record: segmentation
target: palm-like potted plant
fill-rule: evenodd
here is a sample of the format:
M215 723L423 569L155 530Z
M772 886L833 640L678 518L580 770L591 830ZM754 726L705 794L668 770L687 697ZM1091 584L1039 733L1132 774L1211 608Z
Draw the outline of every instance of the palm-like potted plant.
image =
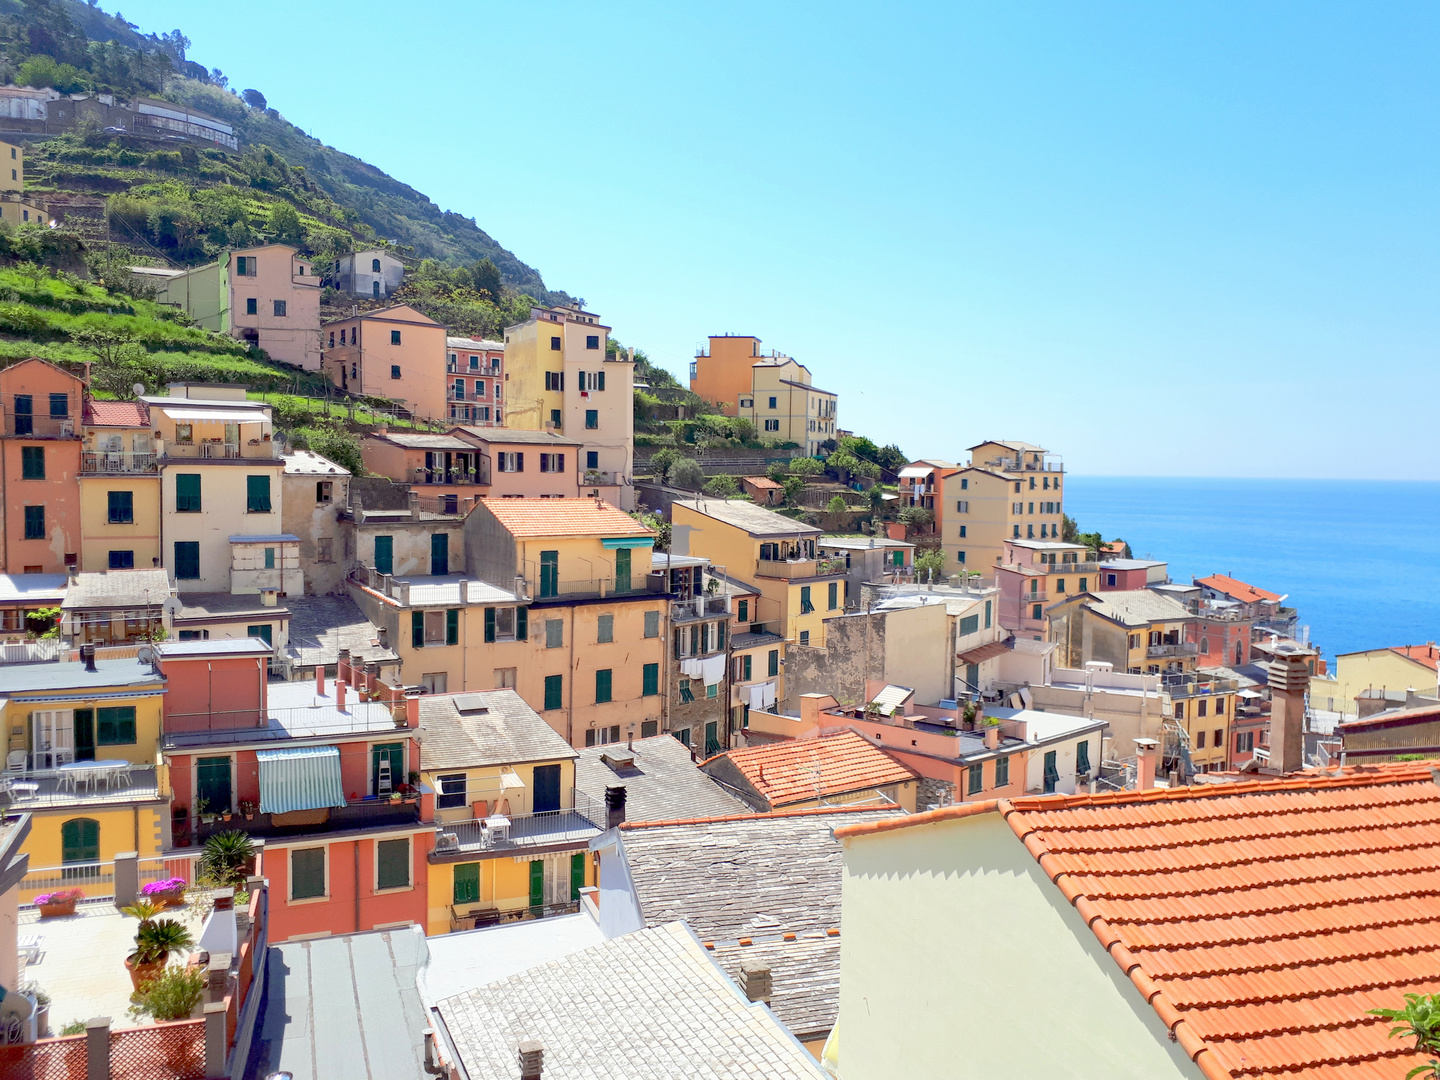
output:
M39 909L42 918L74 915L78 900L85 898L83 891L78 889L66 889L36 896L34 902Z
M192 934L184 925L174 919L160 919L140 922L135 939L135 950L125 959L125 965L130 974L133 988L138 991L146 983L160 975L167 965L171 954L188 952L194 943Z
M249 835L239 830L232 830L214 834L206 841L201 856L201 870L222 887L238 888L254 867L254 845Z

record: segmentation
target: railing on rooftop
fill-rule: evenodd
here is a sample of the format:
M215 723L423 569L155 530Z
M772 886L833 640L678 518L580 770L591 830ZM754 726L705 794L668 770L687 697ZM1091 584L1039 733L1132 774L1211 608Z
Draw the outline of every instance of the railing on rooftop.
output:
M671 601L671 619L677 621L690 620L718 616L729 615L728 598L721 596L703 596L681 600Z
M157 470L157 456L152 452L103 451L99 452L87 451L81 454L81 474L154 474Z
M62 651L62 645L58 638L26 641L0 643L0 665L31 663L58 660Z
M240 831L256 837L281 837L390 826L404 826L421 821L418 798L407 796L398 802L379 797L348 802L346 806L329 808L325 820L317 823L299 824L282 823L274 814L256 812L249 818L234 813L228 821L219 816L209 823L197 822L195 826L195 843L200 846L213 834L229 831Z
M51 416L47 414L17 414L7 410L3 416L4 434L8 436L39 438L63 438L74 437L76 432L76 419L72 416Z
M615 471L586 469L580 471L578 481L581 486L612 486L624 484L626 480L625 475L621 472Z
M573 597L600 597L637 595L649 592L645 577L637 574L625 588L618 588L613 577L562 581L547 583L542 580L539 588L531 587L532 596L534 601L560 600Z
M523 850L584 840L604 830L606 814L603 804L578 791L573 791L573 808L510 816L508 829L489 828L482 819L445 823L437 826L436 854Z
M447 516L464 516L468 514L477 500L472 496L461 496L454 494L435 496L418 496L412 500L412 507L421 512Z
M1089 561L1081 562L1070 562L1038 563L1032 564L1032 569L1037 569L1049 574L1076 573L1094 573L1099 571L1101 564L1097 561Z
M18 899L21 906L32 905L36 895L63 889L80 889L87 899L102 899L114 896L114 861L77 861L56 866L30 868L19 885ZM139 885L179 877L191 885L197 880L199 851L194 851L138 859Z
M1022 458L1010 457L1002 457L985 460L979 464L982 468L994 468L1007 472L1035 472L1064 473L1064 462L1047 460L1038 463L1026 462Z
M1198 654L1198 644L1191 642L1151 645L1147 647L1147 658L1158 658L1194 656Z
M552 917L578 913L580 909L579 900L504 910L490 908L466 911L458 910L456 905L451 905L450 925L451 933L490 927L508 922Z

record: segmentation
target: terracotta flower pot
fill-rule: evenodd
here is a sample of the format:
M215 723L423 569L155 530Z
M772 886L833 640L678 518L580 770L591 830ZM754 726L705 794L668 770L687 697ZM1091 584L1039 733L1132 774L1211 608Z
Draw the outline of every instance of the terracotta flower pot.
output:
M131 979L134 990L139 991L143 983L155 979L163 972L167 965L167 961L163 959L155 962L144 964L136 964L132 958L127 957L124 962Z
M77 902L74 898L59 902L40 905L39 910L42 918L74 915Z
M147 894L148 898L158 905L168 908L181 907L185 905L184 893L183 889Z

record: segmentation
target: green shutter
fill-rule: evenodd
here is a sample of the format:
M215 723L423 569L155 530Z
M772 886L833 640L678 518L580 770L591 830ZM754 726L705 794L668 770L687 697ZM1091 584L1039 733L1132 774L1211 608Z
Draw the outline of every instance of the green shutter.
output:
M374 567L377 572L388 575L393 574L393 537L389 535L376 535L374 539Z
M175 541L174 546L174 563L175 575L177 579L196 579L200 578L199 543L195 541Z
M523 641L528 640L528 608L522 606L516 608L516 616L515 620L516 628L516 640Z
M408 887L411 883L410 866L410 840L405 838L387 840L376 841L377 890Z
M833 610L837 608L838 604L838 582L832 582L828 584L828 609Z
M747 654L743 656L743 681L752 681L752 655Z
M585 887L585 855L581 852L575 852L571 857L571 902L578 901L580 897L580 890Z
M461 904L478 902L480 898L479 875L479 863L460 863L453 866L453 903Z
M598 669L595 674L595 700L597 704L610 702L612 698L612 669Z
M529 888L529 903L531 907L538 908L543 906L544 900L544 863L540 860L530 861Z
M770 650L768 656L768 676L773 677L779 674L779 650Z
M254 513L271 513L270 477L266 475L249 475L247 479L247 512Z
M717 641L716 648L722 650L726 648L727 644L727 624L723 622L717 624Z
M446 614L446 645L454 645L458 644L459 629L459 609L447 609Z
M1089 750L1088 739L1080 741L1077 745L1076 770L1080 772L1088 773L1090 771Z
M425 640L424 621L424 612L420 610L414 610L411 614L412 648L423 648Z
M67 863L99 861L99 823L93 819L79 818L62 822L62 862Z
M563 675L550 675L545 677L544 688L544 709L548 711L563 708Z
M658 696L659 663L646 663L643 668L643 683L642 696Z
M968 771L968 789L967 793L971 795L977 794L983 792L983 763L969 766Z
M175 478L175 512L201 512L201 476L197 474L177 474Z
M290 866L291 870L291 899L302 899L322 897L326 895L325 882L325 848L296 848L291 850Z
M136 743L136 710L134 706L101 708L97 710L97 741L99 745L127 745Z
M484 609L484 641L488 643L492 643L496 641L496 613L494 607L488 607Z
M33 480L45 480L45 472L44 447L21 447L22 479Z
M1001 788L1009 785L1009 756L996 758L995 788Z

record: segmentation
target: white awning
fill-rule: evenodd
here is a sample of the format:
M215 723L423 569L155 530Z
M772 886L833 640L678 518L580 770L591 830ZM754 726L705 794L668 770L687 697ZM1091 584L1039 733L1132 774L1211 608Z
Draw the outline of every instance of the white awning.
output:
M231 423L264 422L267 418L262 408L249 409L231 408L197 408L165 407L160 410L170 419L180 421L200 420Z
M256 752L259 768L260 812L265 813L282 813L345 806L338 747L331 746L289 748Z
M900 479L924 477L935 471L933 466L908 466L901 469L898 475Z

